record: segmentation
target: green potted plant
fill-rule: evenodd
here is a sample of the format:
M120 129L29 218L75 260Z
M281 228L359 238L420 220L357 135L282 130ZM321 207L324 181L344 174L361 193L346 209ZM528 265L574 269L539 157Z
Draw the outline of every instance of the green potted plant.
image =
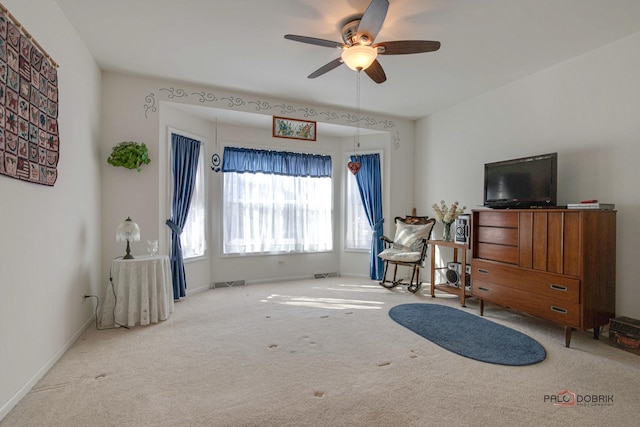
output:
M114 146L111 154L107 160L108 163L114 166L120 166L129 169L135 169L140 173L142 164L149 164L150 162L147 146L143 143L138 143L131 141L123 141Z

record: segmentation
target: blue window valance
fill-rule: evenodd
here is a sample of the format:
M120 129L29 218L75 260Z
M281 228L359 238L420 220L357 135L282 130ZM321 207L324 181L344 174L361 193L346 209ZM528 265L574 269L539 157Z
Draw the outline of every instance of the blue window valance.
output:
M326 177L331 177L332 170L331 157L323 155L252 149L232 147L225 147L224 151L222 171L225 172L248 173L261 173L291 176Z

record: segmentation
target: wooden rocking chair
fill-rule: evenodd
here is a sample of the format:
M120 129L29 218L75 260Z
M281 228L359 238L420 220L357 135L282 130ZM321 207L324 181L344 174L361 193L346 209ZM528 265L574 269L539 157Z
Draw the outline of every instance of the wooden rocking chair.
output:
M395 217L396 230L394 239L392 240L385 236L380 238L384 243L384 250L377 256L385 261L384 275L380 285L388 289L401 285L408 285L408 290L413 293L417 292L421 288L420 273L420 268L424 263L428 247L427 242L429 239L434 225L436 221L434 217L430 219L426 216L406 216L405 218L399 217ZM397 279L397 270L399 265L411 267L412 271L410 282L406 283ZM387 276L389 264L394 264L393 280L387 280Z

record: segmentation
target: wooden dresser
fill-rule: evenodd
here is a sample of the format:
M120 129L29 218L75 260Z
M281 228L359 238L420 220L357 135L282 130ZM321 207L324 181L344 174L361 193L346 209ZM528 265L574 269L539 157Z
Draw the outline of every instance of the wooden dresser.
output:
M615 314L616 212L611 210L539 209L516 209L512 210L474 210L472 221L472 249L471 294L480 299L480 311L483 316L485 301L518 310L565 325L565 346L570 347L571 332L575 329L585 330L593 329L594 338L598 339L600 327L606 325Z

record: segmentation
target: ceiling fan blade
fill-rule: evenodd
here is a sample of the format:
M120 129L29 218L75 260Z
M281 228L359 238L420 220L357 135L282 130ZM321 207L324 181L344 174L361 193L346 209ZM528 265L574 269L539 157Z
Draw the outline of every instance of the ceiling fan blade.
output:
M388 0L372 0L361 18L357 31L356 38L356 42L370 45L374 40L381 28L386 16L388 10L389 4Z
M318 77L321 75L325 74L325 73L334 69L341 65L343 62L341 58L339 57L332 61L319 68L319 69L315 71L308 76L310 79Z
M386 75L382 67L376 59L369 67L364 70L367 75L375 82L379 84L379 83L383 83L386 79Z
M393 41L378 43L373 47L381 48L378 53L382 55L392 55L409 54L422 53L436 51L440 48L441 44L439 41L409 40L403 41Z
M284 38L290 40L315 45L334 48L340 48L345 47L344 43L338 42L322 39L297 35L288 34L284 36Z

